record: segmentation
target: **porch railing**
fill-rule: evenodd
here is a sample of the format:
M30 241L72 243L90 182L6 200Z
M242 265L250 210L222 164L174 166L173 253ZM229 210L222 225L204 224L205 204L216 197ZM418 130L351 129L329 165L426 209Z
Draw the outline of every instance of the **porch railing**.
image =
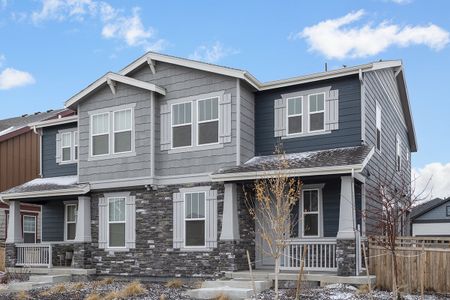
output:
M52 244L16 244L16 266L27 266L31 267L44 266L51 268L52 266Z
M304 259L304 270L309 271L337 271L336 254L336 239L293 239L289 241L289 245L284 250L283 266L281 266L281 270L298 270L301 266L302 259ZM305 257L302 257L304 252L306 246L306 253Z

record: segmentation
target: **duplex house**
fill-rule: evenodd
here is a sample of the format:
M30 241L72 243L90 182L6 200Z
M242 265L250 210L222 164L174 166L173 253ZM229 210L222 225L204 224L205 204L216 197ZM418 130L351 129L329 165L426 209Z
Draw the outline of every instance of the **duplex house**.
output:
M78 116L34 124L43 134L43 177L15 187L1 194L2 199L10 205L10 212L7 246L7 266L58 264L56 257L72 252L72 268L92 269L97 274L147 276L210 276L220 272L247 269L246 250L250 252L257 268L272 267L274 262L265 254L264 245L258 235L261 230L249 216L242 188L256 179L273 176L278 157L273 154L276 145L282 143L289 163L288 173L303 180L302 194L295 215L299 220L292 233L282 266L285 271L298 268L302 247L308 247L307 270L333 272L343 276L358 274L360 265L358 255L359 238L377 229L363 213L368 205L366 194L370 187L377 188L381 171L387 173L397 180L410 174L410 154L417 150L402 61L382 61L283 80L262 83L246 71L155 53L147 53L117 73L109 72L66 101L65 107L76 111ZM32 251L25 247L19 229L19 203L42 204L43 213L42 240Z

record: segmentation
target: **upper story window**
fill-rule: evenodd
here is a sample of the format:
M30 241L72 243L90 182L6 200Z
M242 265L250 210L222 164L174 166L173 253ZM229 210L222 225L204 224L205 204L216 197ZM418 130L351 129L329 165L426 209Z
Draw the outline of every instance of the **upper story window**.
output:
M74 134L74 159L77 160L78 160L78 158L79 152L78 154L79 148L79 135L78 131L75 131Z
M56 140L57 140L56 145L56 162L59 164L72 164L77 162L78 158L78 131L74 131L74 129L63 129L58 132Z
M317 94L309 95L309 132L318 131L323 131L325 128L325 94L323 93Z
M109 113L102 113L100 114L92 115L91 117L92 131L91 135L92 139L92 156L106 155L109 154L109 130L110 124L109 117Z
M62 162L72 161L72 133L70 132L66 132L61 134L61 153L62 151L61 158Z
M114 130L113 128L114 133L113 138L114 136L114 153L118 153L127 152L131 151L132 121L132 109L124 109L126 110L115 111L113 117L114 115Z
M396 140L396 171L399 172L401 171L401 163L402 161L401 156L402 146L401 141L399 135L397 135Z
M173 104L172 107L172 148L187 147L192 146L192 102L185 102L187 103Z
M205 226L206 222L205 211L205 192L200 192L196 193L186 193L185 196L185 247L205 247Z
M377 101L376 106L376 146L377 150L381 152L381 147L382 129L382 112L381 107Z
M288 114L288 134L291 134L302 133L303 113L303 107L302 109L303 103L303 97L296 97L292 98L288 98L287 100L288 110L287 108Z
M200 145L218 143L219 139L219 101L218 96L214 98L206 99L198 101L198 144Z

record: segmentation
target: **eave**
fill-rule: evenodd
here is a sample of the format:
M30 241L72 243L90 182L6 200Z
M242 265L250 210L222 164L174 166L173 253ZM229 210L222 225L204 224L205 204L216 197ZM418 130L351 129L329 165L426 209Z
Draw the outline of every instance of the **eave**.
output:
M61 196L80 195L87 194L90 190L90 186L86 184L86 186L78 188L65 189L46 191L37 191L17 193L5 194L0 194L0 198L3 203L8 200L21 199L33 198L52 197Z

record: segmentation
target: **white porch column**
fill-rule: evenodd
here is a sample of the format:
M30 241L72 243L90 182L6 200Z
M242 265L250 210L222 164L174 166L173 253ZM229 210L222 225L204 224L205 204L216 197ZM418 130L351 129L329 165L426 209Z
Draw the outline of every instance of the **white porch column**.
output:
M77 218L76 229L75 242L91 242L91 219L90 210L91 198L88 196L78 196L78 205Z
M339 218L339 229L337 235L337 239L356 239L356 230L355 203L354 180L351 176L342 176L341 179L340 209Z
M237 187L234 183L232 184L225 184L224 200L223 209L223 214L222 229L221 233L220 240L240 240L239 231L239 226L237 208Z
M6 243L23 243L22 228L21 222L20 205L20 201L10 201L9 208L9 214L8 229Z

